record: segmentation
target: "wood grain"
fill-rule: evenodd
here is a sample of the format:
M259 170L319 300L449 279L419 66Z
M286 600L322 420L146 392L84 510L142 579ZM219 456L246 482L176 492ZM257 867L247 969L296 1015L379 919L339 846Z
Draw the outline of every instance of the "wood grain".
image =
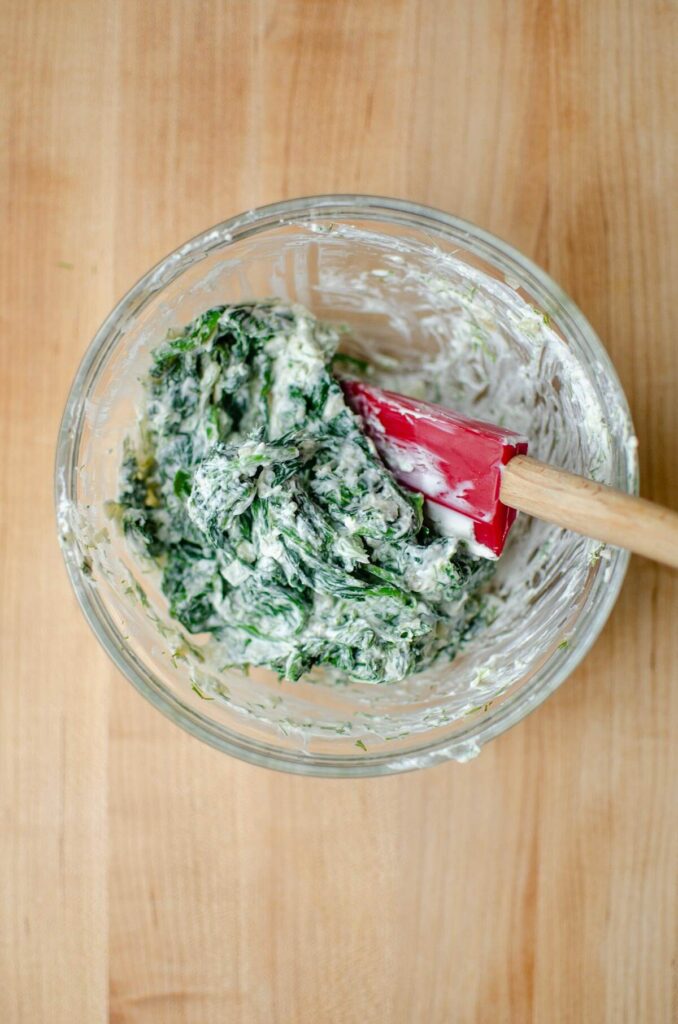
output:
M278 776L227 759L179 732L147 705L106 661L78 611L59 561L51 505L51 468L57 423L69 382L87 341L118 295L166 251L208 224L263 202L309 192L358 191L397 194L452 210L508 239L547 268L574 297L608 346L630 400L640 440L643 494L678 510L678 346L675 335L678 7L662 0L475 0L195 0L69 0L4 0L0 22L2 53L0 439L3 487L0 542L3 657L0 663L0 1021L60 1024L199 1024L479 1022L673 1022L676 1018L678 775L678 574L637 559L603 637L577 672L540 710L465 766L448 765L410 776L345 783Z
M590 479L542 462L529 456L520 455L513 458L502 470L500 496L502 502L519 511L584 535L644 556L678 570L678 512L642 498L624 493Z

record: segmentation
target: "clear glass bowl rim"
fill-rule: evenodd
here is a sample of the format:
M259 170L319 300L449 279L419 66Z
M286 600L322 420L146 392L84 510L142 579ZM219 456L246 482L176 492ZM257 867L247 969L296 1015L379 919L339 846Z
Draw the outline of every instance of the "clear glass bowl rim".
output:
M143 275L115 306L96 333L84 355L70 389L59 430L55 466L55 496L58 510L63 501L75 502L78 446L86 400L108 355L120 338L120 324L128 321L189 266L210 252L267 229L328 219L363 219L418 229L462 244L469 252L518 279L538 302L558 308L558 322L576 342L579 356L598 364L615 396L618 408L632 425L627 401L612 362L595 332L576 305L544 271L504 241L463 219L412 201L370 195L333 194L295 198L255 208L213 226L180 246ZM453 735L400 752L351 755L310 754L301 750L289 751L240 735L211 720L167 690L128 647L95 589L83 578L77 547L59 535L69 577L82 611L106 653L141 694L172 721L205 743L249 763L297 774L328 777L358 777L384 775L425 767L447 760L465 760L539 706L574 671L598 637L618 597L628 564L629 552L611 548L606 573L598 572L586 600L589 614L579 615L567 649L558 658L550 657L527 683L494 709L472 720ZM638 488L637 461L633 450L625 452L624 466L618 466L614 485L635 494Z

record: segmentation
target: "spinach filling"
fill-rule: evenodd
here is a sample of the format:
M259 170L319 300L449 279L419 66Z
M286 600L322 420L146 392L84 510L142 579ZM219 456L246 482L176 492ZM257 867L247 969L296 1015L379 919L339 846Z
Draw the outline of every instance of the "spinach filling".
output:
M331 369L340 335L301 308L274 300L211 308L156 347L144 386L145 404L138 438L125 444L119 511L124 530L135 548L158 563L171 614L191 633L211 633L222 645L225 661L232 666L263 665L294 681L316 665L332 666L351 679L372 683L396 682L443 657L451 659L461 644L484 620L484 603L477 587L491 572L491 563L471 556L459 542L440 536L424 522L422 497L399 487L348 407Z

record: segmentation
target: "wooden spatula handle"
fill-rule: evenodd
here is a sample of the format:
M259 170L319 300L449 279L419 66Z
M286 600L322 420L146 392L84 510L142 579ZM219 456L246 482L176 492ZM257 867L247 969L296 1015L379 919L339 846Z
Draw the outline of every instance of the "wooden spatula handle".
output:
M585 478L551 466L529 457L520 455L513 458L503 470L500 498L504 504L538 518L610 544L618 546L665 564L678 568L678 513L637 497L631 496Z

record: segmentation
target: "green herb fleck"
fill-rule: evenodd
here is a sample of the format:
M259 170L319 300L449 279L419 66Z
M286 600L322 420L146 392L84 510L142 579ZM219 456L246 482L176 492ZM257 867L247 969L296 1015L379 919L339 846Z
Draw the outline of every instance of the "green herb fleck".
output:
M206 695L200 688L197 683L193 682L192 685L192 689L201 699L206 700L213 700L216 698Z
M178 497L189 497L191 492L190 476L184 469L178 469L174 477L173 486L174 494Z
M368 372L369 368L369 363L365 360L344 352L338 352L333 356L331 365L333 369L340 369L344 366L363 374Z

